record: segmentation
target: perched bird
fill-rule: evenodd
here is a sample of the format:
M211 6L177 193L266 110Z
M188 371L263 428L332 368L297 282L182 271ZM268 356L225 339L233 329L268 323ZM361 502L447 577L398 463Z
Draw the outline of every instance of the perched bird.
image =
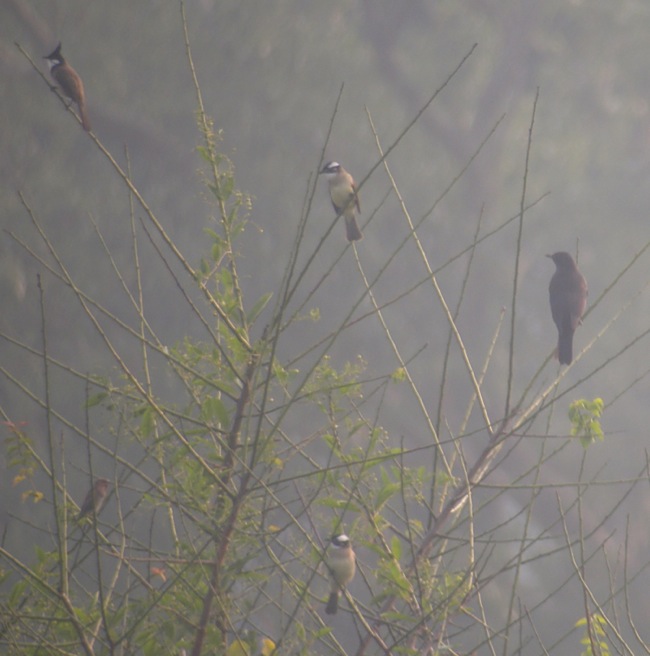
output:
M345 220L347 241L354 241L362 239L362 233L359 228L356 219L356 213L360 211L360 205L354 179L338 162L333 161L327 163L320 172L328 178L330 198L337 215L342 214Z
M572 360L572 348L574 331L581 322L582 316L585 310L588 290L586 280L580 272L570 254L566 252L558 252L546 256L553 260L556 266L556 270L551 279L549 286L549 293L552 316L558 330L558 341L557 354L560 364L570 364Z
M78 74L66 61L61 53L61 43L59 43L55 50L49 55L43 57L47 60L50 67L50 74L60 87L64 94L78 105L80 116L84 130L89 131L91 130L90 122L87 114L84 88L82 80Z
M341 592L352 579L354 577L356 569L356 558L349 539L345 534L338 534L331 538L331 542L325 560L330 576L330 593L325 612L331 615L337 613L338 605L338 599Z
M105 479L101 478L95 481L94 485L87 494L82 505L77 518L78 521L87 516L92 514L94 506L95 515L100 513L106 499L109 485L109 481Z

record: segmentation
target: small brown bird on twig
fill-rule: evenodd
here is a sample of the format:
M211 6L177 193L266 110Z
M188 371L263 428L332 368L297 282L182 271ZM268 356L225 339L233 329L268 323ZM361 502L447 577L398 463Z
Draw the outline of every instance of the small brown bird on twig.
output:
M95 481L94 486L90 489L85 498L77 518L78 521L87 516L92 514L93 508L96 515L100 512L105 502L108 493L109 481L105 479L101 478Z

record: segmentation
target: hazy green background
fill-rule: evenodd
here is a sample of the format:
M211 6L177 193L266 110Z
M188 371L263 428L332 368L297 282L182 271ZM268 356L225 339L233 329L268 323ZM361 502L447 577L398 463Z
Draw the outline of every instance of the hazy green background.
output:
M378 158L364 108L370 111L386 147L476 42L475 53L388 160L416 221L456 176L498 119L506 114L499 129L459 183L423 225L419 234L435 267L469 243L482 210L484 232L519 211L528 130L536 88L539 92L528 181L528 200L552 192L526 216L516 339L516 389L521 388L552 349L556 335L548 307L547 286L554 267L543 255L580 246L580 265L589 283L591 304L648 238L649 172L650 4L643 1L448 1L188 0L186 7L193 52L206 106L236 167L238 185L254 197L249 227L239 246L249 302L279 283L341 84L345 87L326 157L340 161L361 180ZM39 348L40 334L36 273L43 270L3 231L10 231L44 253L15 192L21 190L84 289L125 320L134 321L96 238L90 217L94 217L130 284L133 276L127 197L108 165L15 47L17 41L45 71L43 58L61 39L64 54L84 79L93 129L118 158L128 148L134 180L191 263L204 253L203 229L212 211L203 199L194 115L196 103L184 49L179 5L175 2L139 3L130 0L34 2L7 0L0 5L0 57L3 85L0 139L1 192L0 197L0 331ZM481 246L459 323L471 357L481 364L503 306L510 309L516 224ZM586 469L609 481L637 476L646 458L648 381L643 378L605 413L606 442L590 451ZM428 345L412 368L432 410L438 402L436 381L448 332L439 305L418 291L386 312L407 357ZM109 359L70 293L45 276L50 353L85 372L108 372ZM332 328L363 290L350 252L311 303L321 308L321 323L304 322L293 346L302 349ZM147 311L163 340L172 343L194 329L174 306L174 284L145 245L144 278ZM568 375L571 384L592 372L648 326L647 293L642 295ZM360 260L372 275L409 231L394 198L380 207L359 246ZM647 341L643 340L566 398L602 396L607 404L648 369ZM389 371L397 364L375 322L365 322L346 332L331 355L338 364L359 354L367 360L370 374ZM610 520L612 555L622 545L626 518L631 518L630 557L637 566L646 560L650 492L641 486ZM575 338L577 353L649 279L646 256L587 319ZM376 290L383 303L425 276L410 245L401 252ZM381 421L394 435L415 446L422 438L416 415L396 387ZM0 365L26 385L42 393L41 362L2 340ZM36 438L44 418L4 375L0 380L0 405L13 421L25 421ZM503 333L484 390L495 419L503 406L508 344ZM307 229L307 243L313 247L334 217L321 179ZM373 213L389 187L379 169L360 192L364 221ZM543 482L576 481L583 452L576 443ZM83 388L56 387L54 402L60 411L82 418ZM343 226L336 226L317 260L314 282L345 245ZM450 392L443 409L452 426L463 413L467 384L456 359L458 398ZM520 586L524 604L544 595L547 573L530 570ZM594 493L585 515L601 516L619 493L616 484ZM504 482L531 465L520 450L491 481ZM455 300L463 267L460 262L440 274L442 289ZM8 507L19 498L3 471L0 521L9 521ZM543 525L556 511L555 492L548 492L536 507ZM566 416L555 416L557 433L568 431ZM650 608L644 593L636 599L641 608ZM578 617L573 606L563 629Z

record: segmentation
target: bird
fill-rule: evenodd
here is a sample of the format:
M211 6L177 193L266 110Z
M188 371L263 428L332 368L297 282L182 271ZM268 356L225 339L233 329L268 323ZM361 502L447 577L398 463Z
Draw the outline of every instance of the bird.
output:
M109 485L109 480L101 478L96 480L93 486L89 491L86 496L76 520L78 521L93 513L93 508L96 515L101 511L106 499Z
M363 235L356 221L356 213L360 213L360 205L355 183L353 178L337 161L332 161L325 164L320 173L325 175L328 181L330 198L336 214L344 217L346 228L347 241L356 241L362 239Z
M61 44L60 42L52 53L44 57L48 62L50 69L50 74L60 87L65 96L69 98L77 104L83 128L87 131L91 131L91 127L87 112L84 87L82 80L78 74L66 61L61 53Z
M351 545L349 537L344 534L337 534L331 538L330 547L327 552L325 561L330 575L330 592L325 611L328 615L336 614L338 609L338 600L341 593L349 582L353 579L356 569L356 557Z
M549 286L549 294L552 317L558 329L558 339L557 354L560 364L570 364L573 358L572 349L574 332L580 323L585 310L588 292L587 283L570 254L566 252L558 252L546 256L552 259L556 266L556 270L551 279Z

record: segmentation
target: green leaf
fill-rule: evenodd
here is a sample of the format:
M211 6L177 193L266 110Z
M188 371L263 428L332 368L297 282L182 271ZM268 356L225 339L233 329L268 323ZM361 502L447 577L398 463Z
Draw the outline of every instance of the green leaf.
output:
M345 510L352 513L358 513L360 509L356 504L352 504L346 499L335 499L331 497L326 497L318 502L319 505L325 507L338 510Z
M381 508L386 502L389 499L399 492L401 488L399 483L386 483L379 491L376 497L375 504L377 510L381 509Z
M198 148L197 146L197 151L202 158L203 159L207 162L210 163L212 162L212 158L209 150L203 146L199 146Z
M140 433L142 437L147 437L151 435L153 431L154 425L154 418L153 409L150 407L146 407L142 413L140 421Z
M272 296L272 293L268 293L261 296L248 314L247 318L248 324L253 324L260 314L264 309L268 303Z
M208 421L217 420L221 425L225 426L229 424L230 418L229 413L225 405L221 399L217 397L207 397L202 404L201 412L203 419Z
M224 200L228 199L231 195L234 187L234 178L229 175L221 180L221 195Z
M571 403L569 409L569 418L572 424L571 433L572 436L578 436L583 447L586 448L595 441L604 441L604 436L600 422L604 406L604 401L600 398L596 398L591 401L584 399L580 399Z
M207 227L203 229L204 233L209 236L215 241L221 241L221 238L219 234L214 230Z
M108 392L101 392L96 394L89 397L85 407L90 408L95 406L98 405L104 401L104 399L108 397Z
M406 380L406 369L402 367L399 367L392 372L391 377L392 382L397 383L402 382Z

